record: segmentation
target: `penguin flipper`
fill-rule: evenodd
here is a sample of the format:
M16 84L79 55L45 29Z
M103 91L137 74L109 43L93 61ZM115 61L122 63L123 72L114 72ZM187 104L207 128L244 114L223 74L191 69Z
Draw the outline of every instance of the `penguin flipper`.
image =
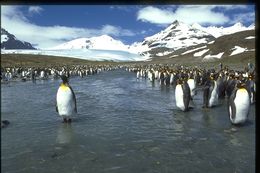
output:
M186 112L189 108L189 105L191 98L189 85L186 83L185 82L182 86L183 92L183 99Z
M228 107L229 113L229 117L230 115L231 113L231 117L233 120L236 116L236 107L234 101L234 100L236 96L236 89L232 94L229 99L229 105L228 103L229 109ZM231 111L230 113L230 109L231 107Z
M75 105L74 111L77 113L77 108L76 97L74 92L71 86L69 86L69 87L72 92L73 98Z
M58 108L56 104L55 108L56 106L56 112L58 112Z
M210 86L200 86L202 87L197 87L191 90L194 92L201 90L204 90L210 88Z
M203 107L208 107L209 99L209 87L205 89L204 88L203 95Z

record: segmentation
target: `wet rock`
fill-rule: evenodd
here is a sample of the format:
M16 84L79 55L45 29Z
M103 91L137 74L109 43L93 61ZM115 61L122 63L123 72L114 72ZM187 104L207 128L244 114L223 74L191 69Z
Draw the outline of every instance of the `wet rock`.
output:
M232 127L231 129L225 129L224 132L229 133L233 133L239 131L237 129Z
M57 155L59 154L55 153L51 155L51 158L55 158L59 156Z
M1 128L3 128L7 127L10 123L8 120L2 120L1 123Z

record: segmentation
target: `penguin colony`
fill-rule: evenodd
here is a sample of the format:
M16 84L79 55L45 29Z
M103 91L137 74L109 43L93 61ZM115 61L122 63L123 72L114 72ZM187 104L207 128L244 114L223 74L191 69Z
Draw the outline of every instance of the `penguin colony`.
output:
M77 113L77 109L76 98L75 94L72 88L69 84L69 78L72 77L79 76L81 77L98 74L102 71L110 71L119 68L114 66L108 65L89 66L82 65L74 66L67 67L63 66L59 67L37 68L7 67L5 68L1 67L1 83L7 83L11 81L31 81L36 82L36 80L60 79L63 80L59 87L57 92L56 99L56 110L59 115L63 118L63 123L69 123L72 121L71 117ZM9 123L9 121L1 121L1 128L6 127Z
M202 69L197 67L191 68L181 66L165 65L153 64L155 65L151 65L137 66L137 65L126 67L127 71L136 73L137 79L144 78L149 80L152 82L157 82L161 85L173 85L175 92L175 100L177 108L183 111L188 111L190 107L190 103L197 94L197 91L201 90L203 94L203 104L202 108L212 108L218 104L218 100L228 98L228 112L229 118L232 124L244 124L247 120L249 112L249 108L251 104L255 103L256 90L255 83L255 69L249 67L245 67L245 69L240 71L229 69L226 65L223 69L222 67L217 71L214 69Z
M97 74L102 71L106 71L123 68L130 72L135 72L137 79L146 78L152 82L158 82L162 85L173 85L175 89L175 103L178 108L183 111L189 111L190 107L190 103L197 94L198 89L203 91L203 108L211 108L218 105L218 100L226 97L228 100L228 114L232 124L242 124L246 122L249 112L249 108L251 104L255 103L255 95L256 91L255 78L255 70L251 67L246 68L242 71L234 70L230 69L226 66L217 71L214 69L202 69L197 67L189 68L181 66L165 65L153 64L155 65L133 66L112 66L108 65L90 66L81 65L68 67L63 66L61 67L35 68L9 67L5 68L1 67L1 82L16 81L25 81L32 80L34 83L36 80L53 79L63 79L58 89L56 97L56 110L63 119L63 122L67 123L71 123L71 116L77 113L76 97L74 92L69 83L69 77L74 76L78 76L82 77Z
M102 71L107 71L112 70L116 67L114 67L110 65L75 65L69 67L65 66L43 67L42 68L38 67L37 68L33 67L1 67L1 72L0 76L1 78L1 82L18 81L33 81L40 80L55 79L59 79L59 75L60 76L64 74L68 76L69 77L74 76L78 76L82 77L97 74L101 72Z

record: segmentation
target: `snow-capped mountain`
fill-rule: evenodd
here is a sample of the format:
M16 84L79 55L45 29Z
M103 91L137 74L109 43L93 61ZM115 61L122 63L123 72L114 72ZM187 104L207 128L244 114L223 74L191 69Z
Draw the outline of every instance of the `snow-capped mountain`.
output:
M109 50L116 50L125 51L142 55L153 55L153 51L157 49L172 52L179 49L188 47L190 46L204 43L205 44L210 41L214 40L214 37L206 32L192 27L182 22L175 21L164 30L152 36L146 38L141 42L136 42L131 45L126 45L120 41L116 40L111 37L107 35L103 35L98 37L85 38L81 38L70 41L49 49L49 50L68 49L88 49Z
M108 50L125 51L130 53L153 57L164 56L173 54L174 52L183 53L189 49L193 47L198 45L202 46L213 41L217 38L223 35L226 35L246 30L254 29L254 25L247 27L243 26L241 23L237 23L234 25L226 28L222 27L216 27L212 26L208 27L203 27L197 23L190 25L176 20L166 28L158 33L151 36L147 37L141 42L136 42L130 45L126 45L122 42L120 40L116 40L108 35L104 35L96 37L86 38L80 38L70 41L49 49L48 50L88 49L101 50Z
M191 50L195 48L196 49L204 46L209 43L213 43L215 39L225 35L228 35L239 32L244 31L254 30L256 25L252 24L247 27L240 23L237 23L232 26L226 27L218 27L212 26L208 27L204 27L196 23L189 25L182 22L176 20L165 29L156 34L149 37L144 38L144 42L137 42L133 44L129 47L129 51L134 52L145 55L149 55L152 57L170 56L175 55L179 55Z
M148 43L150 48L153 47L157 47L166 46L164 47L175 49L175 50L189 46L204 43L206 43L213 40L214 38L209 34L208 33L192 27L182 22L180 22L176 20L169 26L164 30L152 36L148 37L146 37L144 42Z
M128 46L123 44L121 41L113 39L113 38L107 35L100 35L102 36L87 38L79 38L62 44L55 47L49 49L49 50L70 49L90 49L107 50L115 50L126 51L128 48Z
M146 37L143 42L135 43L134 44L130 46L129 50L132 52L136 51L141 54L141 53L145 54L147 53L151 55L152 56L158 53L169 54L175 51L180 49L184 49L188 47L200 44L205 44L215 39L212 35L202 30L193 27L189 25L182 22L176 20L165 29L156 34L149 37Z
M255 37L254 33L255 25L253 24L248 27L243 26L241 23L237 23L229 27L218 27L212 26L208 27L204 27L198 24L189 25L179 21L175 21L163 30L151 36L145 38L140 42L136 42L130 45L128 45L107 35L88 38L79 38L48 49L35 51L1 51L1 53L21 53L50 55L65 56L85 59L98 60L132 61L141 60L146 60L150 58L170 58L179 56L182 57L186 55L194 57L204 57L205 59L213 57L223 57L231 54L231 51L241 51L242 47L244 51L248 50L252 52L254 46L252 42ZM10 40L17 40L14 36L1 29L1 49L7 49L6 43ZM250 34L243 39L239 39L239 35L245 37L246 33ZM237 41L231 44L226 38ZM228 47L228 50L223 51L221 50ZM242 30L244 33L241 35ZM15 49L21 49L20 47ZM234 34L235 33L241 33L239 34ZM252 46L247 46L249 44Z
M212 35L216 38L220 37L220 36L232 34L238 32L239 32L247 30L251 30L255 29L255 24L251 24L251 25L247 27L242 24L242 23L239 22L231 26L227 27L218 27L214 26L204 27L200 25L197 23L192 24L191 26L198 29L206 32Z
M245 58L252 56L254 57L255 49L255 30L251 30L247 31L243 31L223 36L217 38L212 42L209 43L203 46L198 46L192 49L193 48L191 48L187 51L180 54L175 54L176 56L183 57L189 57L200 58L204 60L214 59L227 58L232 57L235 55L241 55L246 54Z
M7 31L5 29L1 28L1 49L36 49L28 42L26 42L18 40L15 36L11 34Z

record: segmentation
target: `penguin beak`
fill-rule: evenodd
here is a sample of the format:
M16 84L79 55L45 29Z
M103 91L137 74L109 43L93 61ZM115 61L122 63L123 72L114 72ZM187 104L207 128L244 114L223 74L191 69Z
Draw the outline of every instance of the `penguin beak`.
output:
M245 87L246 85L243 81L241 84L241 87Z
M64 84L68 83L68 79L67 76L63 75L58 75L61 77L62 81Z

